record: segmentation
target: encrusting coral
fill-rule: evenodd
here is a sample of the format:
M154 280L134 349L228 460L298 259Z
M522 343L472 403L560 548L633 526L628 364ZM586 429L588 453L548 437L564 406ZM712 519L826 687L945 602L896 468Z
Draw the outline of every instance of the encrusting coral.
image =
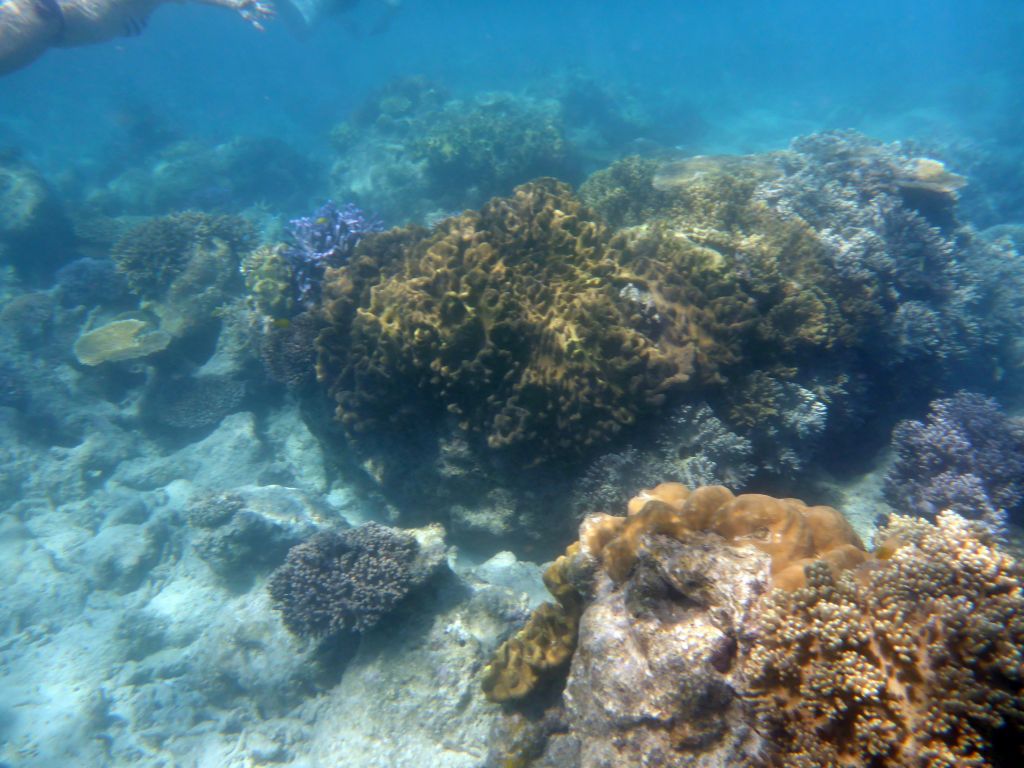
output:
M581 598L568 580L566 571L578 545L574 545L547 569L544 575L544 583L558 603L545 602L535 610L524 627L500 646L493 659L484 670L482 684L485 694L491 701L500 702L521 699L532 693L544 683L555 679L566 670L576 646L576 638L582 606Z

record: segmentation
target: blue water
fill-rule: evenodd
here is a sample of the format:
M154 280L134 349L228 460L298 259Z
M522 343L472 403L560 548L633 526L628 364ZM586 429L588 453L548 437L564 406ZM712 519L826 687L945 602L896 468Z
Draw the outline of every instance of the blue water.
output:
M385 3L365 0L297 35L279 18L260 32L223 7L170 3L157 9L140 35L75 49L56 49L0 81L0 767L267 765L480 768L498 712L484 704L477 677L498 643L525 620L526 593L543 593L539 566L577 536L577 512L620 511L637 490L670 478L841 506L867 542L905 482L932 507L954 501L1024 539L1024 0L719 0L667 2L407 0L378 34ZM557 175L574 185L629 154L674 162L694 154L751 154L785 149L794 138L839 129L795 145L782 187L759 182L757 204L790 206L833 259L822 272L794 270L756 299L766 305L809 335L766 342L741 329L742 364L667 401L653 388L606 441L563 460L555 438L536 441L547 452L520 473L526 453L484 451L486 430L460 407L466 380L432 394L419 353L377 370L378 337L352 345L371 362L330 373L351 350L313 345L324 318L341 328L346 315L300 311L319 300L325 262L342 267L365 234L382 275L387 257L444 232L412 230L407 245L368 232L412 218L431 224L540 175ZM266 578L311 531L372 520L407 528L440 521L465 562L409 612L416 620L382 629L359 650L302 644L286 632L265 591ZM850 315L878 325L856 347L815 341L811 303L782 306L820 274L831 275L849 293ZM445 166L394 123L460 140L451 105L483 125L487 150L464 164L494 178L478 180ZM158 269L145 269L154 225L171 226L185 209L244 215L253 232L231 239L241 221L195 217L217 232L156 245ZM564 124L525 161L487 130L522 117ZM127 323L164 342L133 355L103 357L82 340ZM256 242L284 248L286 309L259 293ZM891 437L898 421L929 419L929 402L965 388L987 398L948 401L975 432L933 420L913 426L901 452ZM653 292L630 283L617 292L638 334L663 331ZM372 100L391 84L419 77L425 106L392 118ZM763 242L747 221L714 246L738 274L763 274L739 264ZM309 246L301 230L330 230L328 197L361 225L341 230L348 250ZM910 172L925 157L943 161L956 176L932 185ZM366 431L339 426L330 415L347 398ZM682 478L664 474L709 454L721 463ZM674 195L670 174L643 181L652 197ZM674 225L683 239L707 231L697 214ZM636 227L647 203L641 201L610 228ZM564 166L546 167L551 143L570 146ZM27 187L36 206L3 205ZM883 481L892 455L899 455L897 480ZM1011 510L975 506L989 494ZM715 159L691 167L742 167Z
M225 9L170 4L155 11L144 34L88 48L51 51L30 67L0 80L0 144L20 146L48 170L64 170L102 154L116 154L125 114L145 105L186 133L220 139L238 134L279 136L307 149L318 147L331 124L344 117L370 90L396 76L421 73L459 93L540 86L555 72L576 71L650 101L675 100L694 108L709 125L700 149L746 151L782 146L793 134L834 127L857 128L881 138L968 136L979 141L1016 124L1022 110L1020 82L1024 68L1024 7L1018 2L917 1L836 3L798 2L645 3L537 2L498 3L408 0L385 34L367 35L383 6L366 1L353 12L325 20L305 39L297 39L277 20L261 35Z

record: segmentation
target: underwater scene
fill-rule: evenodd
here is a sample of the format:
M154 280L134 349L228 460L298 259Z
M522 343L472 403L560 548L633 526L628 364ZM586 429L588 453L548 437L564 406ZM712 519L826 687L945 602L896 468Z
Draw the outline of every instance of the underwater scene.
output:
M1024 765L1024 7L1018 0L504 2L453 0L0 0L0 768L662 768L1019 768Z

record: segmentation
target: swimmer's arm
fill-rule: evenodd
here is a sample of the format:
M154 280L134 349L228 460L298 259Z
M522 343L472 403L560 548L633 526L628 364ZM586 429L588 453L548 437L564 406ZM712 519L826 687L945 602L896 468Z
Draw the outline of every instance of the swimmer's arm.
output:
M275 14L272 5L264 0L192 0L198 3L229 8L237 12L247 21L260 31L264 29L262 22L273 18Z

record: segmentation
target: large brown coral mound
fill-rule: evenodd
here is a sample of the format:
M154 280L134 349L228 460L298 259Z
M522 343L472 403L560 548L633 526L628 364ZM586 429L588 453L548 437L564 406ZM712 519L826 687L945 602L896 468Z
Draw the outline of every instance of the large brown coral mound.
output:
M762 726L780 749L774 764L809 768L845 766L986 766L1020 765L1024 759L1024 569L960 517L947 512L939 516L937 525L898 517L883 538L887 540L871 568L837 576L819 564L808 568L808 586L790 593L775 590L763 604L762 624L748 662Z
M623 427L660 406L666 394L691 378L696 342L685 316L674 322L657 317L645 287L634 285L620 252L602 224L593 220L564 183L546 179L518 187L511 198L496 198L479 210L446 220L432 233L417 229L397 230L364 240L351 264L328 272L325 296L327 328L318 341L318 374L338 404L336 413L351 435L377 428L402 429L402 419L423 419L409 410L417 398L454 417L461 429L479 436L490 449L510 449L531 460L574 456L609 439Z

